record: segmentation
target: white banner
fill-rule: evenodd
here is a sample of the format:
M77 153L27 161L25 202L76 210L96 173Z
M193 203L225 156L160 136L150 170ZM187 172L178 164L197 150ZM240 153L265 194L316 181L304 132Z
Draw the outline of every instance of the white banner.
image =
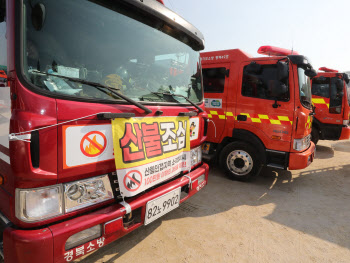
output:
M159 160L146 164L136 167L129 168L125 169L117 169L117 173L121 195L127 197L133 196L151 187L167 180L177 175L182 171L189 170L191 165L190 154L189 152L182 152L174 156Z

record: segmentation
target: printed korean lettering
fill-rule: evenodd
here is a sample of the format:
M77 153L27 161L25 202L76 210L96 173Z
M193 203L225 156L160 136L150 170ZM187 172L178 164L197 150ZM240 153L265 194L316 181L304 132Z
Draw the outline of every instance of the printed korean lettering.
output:
M130 123L126 123L125 126L125 132L124 136L120 139L120 145L123 151L123 161L126 163L144 160L145 158L143 147L142 136L142 132L138 123L134 123L134 125ZM138 151L132 152L130 145L132 142L138 149ZM136 134L134 134L133 129L134 126L135 131Z
M172 122L165 122L167 123L162 123L160 124L161 130L165 130L165 132L162 136L162 142L165 143L167 142L167 144L163 145L163 150L165 153L170 152L177 150L178 147L176 143L172 141L176 141L176 135L174 131L173 131L175 128L175 124Z
M72 261L73 259L73 250L66 252L64 255L65 260L68 262Z
M99 247L102 247L104 244L105 238L103 237L98 239L97 238L97 243Z
M76 250L76 257L81 256L83 256L85 252L85 247L83 244L81 247L77 247Z
M153 124L142 123L142 127L143 139L145 145L147 158L149 158L159 156L163 154L162 149L161 141L161 137L159 131L159 126L157 122L151 123Z
M91 252L91 251L95 250L94 245L94 244L90 242L87 248L87 253Z
M182 121L179 121L179 126L177 131L178 143L178 150L185 148L186 144L186 126L187 122L186 121L184 125Z

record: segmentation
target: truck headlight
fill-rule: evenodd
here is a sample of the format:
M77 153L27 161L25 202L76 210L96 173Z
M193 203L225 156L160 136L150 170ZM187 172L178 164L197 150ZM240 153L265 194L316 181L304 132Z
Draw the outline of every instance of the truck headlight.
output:
M21 220L27 222L33 222L40 221L57 216L63 214L62 195L62 185L54 185L54 186L38 188L30 189L16 189L16 217Z
M293 144L293 149L297 151L302 151L306 149L310 146L311 140L311 134L309 134L309 135L301 139L294 139Z
M113 198L113 194L109 180L107 175L102 175L104 176L100 176L84 180L77 181L70 183L64 184L64 194L65 208L65 212L69 212L88 206L102 202Z
M109 180L107 175L103 175L70 183L54 185L46 187L27 189L16 189L16 217L25 222L33 222L42 221L54 217L82 208L102 202L114 198Z
M202 161L202 151L201 146L193 149L192 148L190 152L191 160L191 167L196 165Z

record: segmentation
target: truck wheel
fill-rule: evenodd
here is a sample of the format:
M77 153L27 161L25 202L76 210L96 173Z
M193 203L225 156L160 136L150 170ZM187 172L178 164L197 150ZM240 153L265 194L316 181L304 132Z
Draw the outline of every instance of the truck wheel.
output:
M311 139L313 143L314 141L315 146L318 142L319 140L319 130L316 128L312 128L311 135Z
M231 177L237 180L243 181L247 181L258 175L261 169L261 165L262 163L258 155L257 151L255 151L253 147L246 143L242 142L232 142L224 147L220 155L220 166L224 168L226 173Z

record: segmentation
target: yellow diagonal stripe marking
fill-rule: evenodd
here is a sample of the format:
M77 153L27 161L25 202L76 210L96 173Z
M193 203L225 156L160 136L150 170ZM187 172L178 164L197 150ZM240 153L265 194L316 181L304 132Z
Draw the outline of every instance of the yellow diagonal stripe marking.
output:
M219 117L219 119L225 119L227 117L224 115L218 115Z
M274 120L270 119L271 124L277 124L281 125L281 124L280 120Z
M268 115L258 114L259 118L262 119L269 119Z
M217 111L210 111L210 114L213 115L218 115Z
M325 100L323 99L313 98L312 101L313 103L318 104L326 104Z
M258 118L251 118L252 122L261 123L261 120Z
M233 117L233 113L232 112L228 112L227 111L226 116L230 116Z
M278 119L281 121L289 121L289 117L285 116L278 116Z

